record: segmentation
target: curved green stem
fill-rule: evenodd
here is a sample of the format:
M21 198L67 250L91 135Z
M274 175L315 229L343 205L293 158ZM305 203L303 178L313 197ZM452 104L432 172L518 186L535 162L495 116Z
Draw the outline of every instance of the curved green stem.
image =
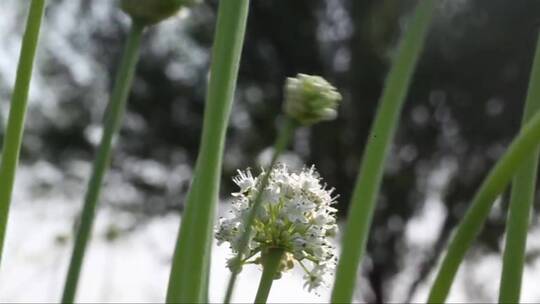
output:
M200 149L196 165L193 181L186 199L184 211L174 253L166 300L170 303L187 302L192 303L205 301L211 251L211 246L215 213L218 197L225 137L235 90L248 13L249 0L236 0L232 1L220 1L212 57L212 63L206 103Z
M244 251L246 250L251 232L253 223L256 215L262 203L262 193L261 189L264 189L268 183L271 170L275 165L278 158L287 146L297 126L297 122L287 117L284 125L280 131L274 147L273 155L268 169L261 182L251 210L246 221L246 229L242 235L239 244L239 251L235 258L235 261L242 261ZM240 262L231 263L234 268L232 271L228 284L224 301L226 304L230 303L236 280L240 270L241 264Z
M507 226L505 246L503 258L503 264L499 294L499 303L519 303L520 299L522 276L524 265L527 236L534 199L538 162L539 151L538 147L534 152L524 163L516 175L512 186L512 190L507 221ZM540 108L540 35L539 35L536 48L535 58L533 63L524 113L523 118L523 125L525 125L530 119Z
M5 135L3 145L2 157L0 163L0 260L1 262L4 241L6 230L14 182L19 159L20 149L23 135L29 89L32 73L36 50L38 45L40 29L45 7L45 0L32 0L31 2L20 54L14 89L11 101L11 106Z
M96 208L102 185L103 178L109 166L113 139L120 128L128 96L130 90L139 53L141 37L145 27L134 22L130 30L116 79L106 115L103 134L101 141L94 163L91 177L89 181L75 241L64 289L62 300L63 303L73 303L75 296L80 273L81 266L84 258L86 247L90 236Z
M530 121L523 127L521 132L514 140L506 152L490 172L475 195L471 205L458 227L448 247L448 249L430 292L428 300L431 303L441 303L445 301L459 266L464 257L466 252L480 231L487 217L496 198L502 193L524 161L530 158L538 147L540 140L540 113L536 113Z
M351 302L355 286L359 264L364 254L366 242L368 237L375 207L375 202L379 191L382 178L385 160L399 120L400 114L412 75L424 43L426 33L429 26L436 1L432 0L424 0L419 2L415 15L411 21L399 48L395 61L389 74L377 114L370 133L355 186L348 214L349 219L345 228L342 244L343 248L337 269L334 287L332 294L332 302L337 303Z
M266 303L272 284L277 272L279 269L280 263L284 253L284 250L280 248L271 248L266 252L262 255L263 265L263 271L258 289L254 303Z

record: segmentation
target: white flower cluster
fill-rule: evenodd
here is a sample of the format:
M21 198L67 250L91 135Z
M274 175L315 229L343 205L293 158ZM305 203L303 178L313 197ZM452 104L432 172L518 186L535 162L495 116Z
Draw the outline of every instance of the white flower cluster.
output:
M245 258L241 261L241 265L249 263L260 264L260 253L269 248L282 248L285 252L280 268L281 272L293 268L295 259L306 273L305 277L305 285L310 291L324 284L328 275L334 270L336 262L335 249L330 243L329 238L334 237L337 231L337 227L335 215L336 209L331 206L336 203L336 197L332 197L333 189L326 189L314 167L304 169L298 173L291 173L285 165L280 164L271 169L267 186L263 189L261 206L255 219L249 240L247 250L242 254ZM246 219L252 207L265 171L255 178L249 169L244 172L238 171L239 175L232 179L241 190L233 194L233 202L232 217L220 220L220 224L215 235L219 243L228 242L233 252L238 254L240 239L244 231ZM232 257L229 261L229 268L234 261Z

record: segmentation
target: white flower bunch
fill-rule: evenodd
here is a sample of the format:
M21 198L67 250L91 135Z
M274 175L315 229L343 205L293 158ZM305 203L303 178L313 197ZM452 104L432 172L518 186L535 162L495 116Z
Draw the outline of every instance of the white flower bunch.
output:
M294 267L294 260L305 270L305 285L310 291L324 284L328 275L334 270L336 262L335 248L331 245L329 238L334 237L338 229L335 214L337 210L331 206L336 203L336 197L331 196L334 189L326 189L326 185L321 185L321 179L313 167L305 168L298 173L291 173L285 165L280 164L271 169L267 186L263 189L261 206L256 215L246 251L240 265L261 263L261 254L270 248L280 248L284 250L285 254L282 259L278 277L285 271ZM240 188L238 192L232 194L234 198L233 202L232 217L220 219L220 223L216 233L218 244L228 241L233 252L238 254L240 240L244 231L246 219L252 207L265 172L254 178L249 169L244 172L238 170L239 175L232 179ZM236 259L231 258L228 262L230 268Z

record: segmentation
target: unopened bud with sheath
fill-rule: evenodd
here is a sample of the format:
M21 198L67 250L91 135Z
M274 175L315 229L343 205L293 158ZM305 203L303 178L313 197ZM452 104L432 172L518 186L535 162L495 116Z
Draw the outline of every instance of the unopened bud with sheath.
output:
M132 17L135 21L145 25L152 25L168 18L176 14L183 7L192 5L198 2L198 0L121 0L121 6L122 10Z
M304 125L310 125L322 121L334 120L337 116L337 108L342 98L341 94L337 90L337 89L323 78L319 76L314 76L303 74L298 74L296 78L287 78L285 86L285 95L284 110L287 115Z

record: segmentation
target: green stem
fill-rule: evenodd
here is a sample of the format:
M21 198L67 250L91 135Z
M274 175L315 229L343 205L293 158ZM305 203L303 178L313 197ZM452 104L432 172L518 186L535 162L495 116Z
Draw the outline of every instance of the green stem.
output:
M248 12L249 0L237 0L233 1L220 1L212 56L213 60L208 88L200 150L197 160L193 181L186 200L184 212L174 254L167 293L167 302L171 303L186 302L204 302L206 295L207 277L209 269L214 220L219 190L225 137L233 99L244 38Z
M254 303L266 303L272 284L277 273L279 269L280 263L284 253L284 250L280 248L271 248L262 256L263 264L263 271L260 282L255 299Z
M237 261L242 261L243 253L246 249L248 245L249 237L255 217L262 203L262 189L264 189L268 183L271 170L275 165L279 156L286 148L298 124L293 120L287 117L284 125L280 131L274 147L274 152L268 169L261 182L251 210L246 221L246 228L240 239L239 246L239 250L235 258L236 263L232 263L234 269L231 269L232 273L228 283L227 289L224 301L226 304L230 303L236 280L242 265Z
M399 48L395 61L389 74L377 114L370 133L355 186L348 214L349 219L345 228L342 244L343 248L337 269L334 287L332 294L332 302L340 303L351 302L356 282L358 267L363 256L373 216L377 194L380 188L385 160L399 120L400 114L419 55L423 47L425 38L431 20L436 0L424 0L419 2L415 15L411 21Z
M131 87L135 69L138 60L141 38L145 27L137 23L133 23L127 39L119 70L117 74L112 95L108 106L108 110L104 124L104 130L94 163L91 177L88 184L82 212L79 223L74 246L68 271L62 299L62 303L73 303L75 296L80 273L81 266L84 258L86 248L91 232L92 226L104 176L108 168L110 161L112 146L112 142L120 127L128 96Z
M517 136L501 159L497 162L488 175L475 195L471 205L458 227L449 245L441 266L438 272L428 298L428 302L433 303L441 303L445 301L459 266L464 257L466 252L481 230L495 200L502 193L524 161L530 158L537 149L540 142L540 113L536 113Z
M512 190L507 221L506 239L504 252L502 273L499 294L499 303L519 303L520 299L522 276L524 265L527 236L534 199L538 162L539 151L537 148L533 154L526 160L518 172L513 181ZM530 119L540 108L540 34L537 41L535 57L532 69L522 124L525 125Z
M11 101L11 106L7 124L6 132L3 143L2 157L0 163L0 261L1 261L11 199L19 157L24 128L29 90L35 56L39 38L40 29L45 7L45 0L32 0L31 3L20 53L14 89Z

